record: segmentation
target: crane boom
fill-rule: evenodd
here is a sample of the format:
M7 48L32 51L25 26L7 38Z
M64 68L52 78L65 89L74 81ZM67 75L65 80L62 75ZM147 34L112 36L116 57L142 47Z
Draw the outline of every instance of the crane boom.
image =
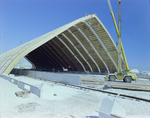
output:
M118 50L119 54L118 59L119 57L118 65L118 69L117 73L121 73L121 52L122 52L124 63L125 61L125 67L122 67L126 70L129 70L129 68L125 54L125 53L121 40L121 0L119 0L119 31L117 25L113 12L111 5L110 0L107 0L110 10L111 15L114 23L117 35L119 42L119 46Z

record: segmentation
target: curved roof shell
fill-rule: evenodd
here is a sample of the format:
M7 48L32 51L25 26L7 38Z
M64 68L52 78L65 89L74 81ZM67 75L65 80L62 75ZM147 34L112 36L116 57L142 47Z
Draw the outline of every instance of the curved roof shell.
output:
M96 15L95 14L93 15L88 15L63 26L57 29L43 35L22 45L11 50L1 55L0 56L0 74L4 73L2 72L10 73L11 71L20 60L24 57L30 62L38 69L45 70L49 70L53 69L58 70L63 70L63 68L67 69L70 71L99 72L101 73L108 72L108 73L117 71L118 55L118 51L116 45L108 32L102 23Z

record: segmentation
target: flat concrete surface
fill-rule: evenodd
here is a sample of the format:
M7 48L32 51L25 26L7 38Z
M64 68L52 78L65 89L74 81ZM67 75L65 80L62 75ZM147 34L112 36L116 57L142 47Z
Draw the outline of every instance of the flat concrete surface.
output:
M0 108L1 118L30 118L28 117L37 118L89 118L97 118L99 117L99 113L100 107L104 98L112 99L116 98L115 97L108 94L104 93L89 91L82 90L70 88L71 89L65 88L60 86L60 85L55 84L53 85L58 87L51 87L51 91L54 90L56 91L53 93L58 95L56 96L54 95L49 98L51 99L46 99L40 98L32 93L28 95L29 96L24 98L20 97L17 97L15 94L16 91L21 91L21 89L7 80L0 78L0 101L4 101L0 103ZM119 97L118 96L117 101L125 108L127 116L127 118L149 118L150 116L150 103L141 101L136 101L131 99ZM115 92L134 95L136 96L139 95L140 97L144 97L149 98L149 93L145 92L130 91L120 90L115 89ZM66 95L66 89L69 91ZM108 90L112 90L114 89L110 89ZM45 89L47 88L46 86ZM61 94L62 96L59 95Z

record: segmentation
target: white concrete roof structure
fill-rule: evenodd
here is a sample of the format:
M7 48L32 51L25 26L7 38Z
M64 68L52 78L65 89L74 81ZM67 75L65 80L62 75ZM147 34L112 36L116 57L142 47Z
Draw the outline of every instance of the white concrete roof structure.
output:
M56 70L63 70L63 68L65 68L71 71L82 71L87 72L85 71L94 72L102 72L100 73L109 72L116 72L117 70L118 56L118 51L116 45L108 32L102 23L96 15L92 15L88 15L63 26L59 28L41 36L7 52L1 55L0 56L0 74L4 73L2 72L10 73L11 71L20 60L24 57L30 62L38 69L44 70L42 69L50 70L54 68Z

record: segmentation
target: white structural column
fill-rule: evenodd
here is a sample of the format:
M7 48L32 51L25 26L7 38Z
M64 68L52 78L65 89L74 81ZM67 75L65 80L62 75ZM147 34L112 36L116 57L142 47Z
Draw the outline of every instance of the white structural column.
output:
M93 58L86 49L77 37L69 30L68 30L72 35L78 42L87 54L96 66L99 72L101 72L97 64Z
M100 60L102 60L101 56L99 54L94 47L90 41L85 35L82 31L78 26L75 26L79 29L78 30L84 37L87 41L87 43L88 41L90 45L95 53L96 53ZM99 72L101 72L101 71L97 63L98 62L95 62L98 68Z
M83 23L85 23L96 37L99 42L104 50L106 51L104 52L107 52L108 56L110 56L107 51L105 49L103 45L100 40L100 39L96 34L92 28L93 27L90 27L88 23L86 21ZM107 70L108 73L110 73L109 69L108 68L108 67L105 62L97 51L96 49L95 49L98 54L99 58L101 58L101 60L105 66ZM112 59L110 57L108 58ZM93 47L94 47L94 46L93 45Z
M0 64L0 68L4 68L3 67L7 62L7 61L11 59L12 56L7 57L9 58L3 58L3 59Z
M9 65L10 65L11 61L17 57L17 54L15 54L9 57L5 60L4 61L1 66L1 68L0 73L1 73L7 69L6 67ZM20 60L19 59L19 61L20 61Z
M62 33L62 34L70 43L79 54L87 64L89 67L91 71L92 72L93 72L92 68L88 62L80 52L76 47L65 34Z
M56 36L66 47L70 52L78 61L81 65L84 71L86 72L86 70L84 66L81 62L71 50L65 43L66 42L62 41L62 39L57 36Z

